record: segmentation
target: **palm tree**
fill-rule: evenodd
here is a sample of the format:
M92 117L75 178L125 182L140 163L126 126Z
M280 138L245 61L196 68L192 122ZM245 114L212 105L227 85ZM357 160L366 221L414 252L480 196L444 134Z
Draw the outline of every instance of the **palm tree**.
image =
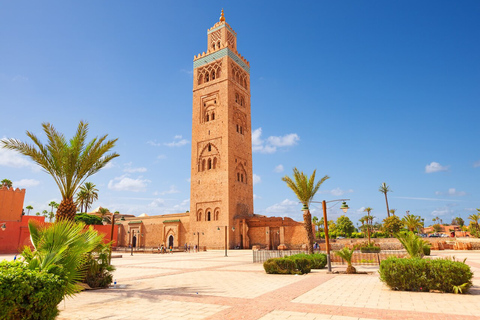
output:
M367 216L365 216L361 218L360 217L359 222L363 223L362 224L362 227L361 228L362 232L366 233L365 232L365 223L367 220Z
M28 225L30 232L31 238L35 251L33 252L26 246L22 254L28 264L30 269L49 270L56 270L62 272L67 279L67 286L65 294L70 296L80 291L81 287L77 283L82 280L85 270L83 266L88 253L94 249L102 242L103 236L99 235L93 228L85 229L83 223L76 223L72 221L64 220L49 226L41 226L30 220ZM51 267L58 266L64 267L61 269Z
M420 216L418 216L411 214L409 214L402 218L402 222L407 229L412 232L416 230L419 230L422 226L422 221Z
M95 200L98 200L98 189L96 189L96 185L91 182L85 182L80 188L78 193L77 194L77 200L78 198L78 194L81 193L81 197L85 198L84 199L85 211L86 213Z
M352 258L354 250L355 249L350 249L346 247L344 247L344 248L336 252L335 252L337 256L341 257L343 259L347 262L347 266L346 273L349 274L354 274L356 273L356 269L352 264Z
M413 233L414 232L409 231L408 233L399 233L395 235L396 237L401 243L411 258L422 258L424 255L424 247L430 246L428 242L422 239Z
M290 177L286 176L282 178L282 181L286 182L287 186L294 192L298 199L303 205L303 210L304 227L306 231L308 240L308 252L309 254L313 253L313 246L314 238L312 226L312 220L311 215L309 210L309 206L314 196L320 187L323 182L330 178L327 174L319 181L315 183L315 178L316 170L314 170L311 176L306 175L302 172L299 172L297 168L293 168L293 181Z
M46 219L48 215L48 211L47 210L43 210L42 213L42 214Z
M80 190L79 190L76 195L75 204L80 207L79 209L81 213L86 212L86 210L84 210L85 205L87 201L87 195L84 191Z
M371 238L370 235L371 223L373 220L373 216L371 219L370 217L370 213L373 209L370 207L368 207L364 209L364 212L367 212L366 220L367 224L368 240L369 245L370 243Z
M386 204L387 210L387 216L390 217L390 212L388 203L387 194L388 192L392 192L392 190L390 190L388 184L387 186L385 182L383 182L379 188L379 192L383 193L385 197Z
M117 153L106 154L115 146L117 139L106 141L107 135L100 137L96 137L89 142L86 141L88 129L88 123L80 121L75 135L69 141L49 123L42 123L43 129L48 139L48 144L44 145L40 141L34 134L28 131L26 133L29 138L33 141L33 144L28 144L15 139L5 139L1 140L3 147L8 149L15 150L29 157L53 177L62 195L62 199L59 207L57 211L57 220L66 219L74 220L76 212L76 205L72 199L81 184L89 177L97 172L113 159L119 156Z
M475 214L473 214L469 215L468 219L470 219L470 226L473 226L473 229L478 230L479 228L480 212L480 209L476 209L479 211L479 213Z
M389 211L392 215L396 215L395 214L397 210L398 209L390 209Z
M27 211L28 209L27 215L29 215L30 210L34 209L33 206L29 205L27 206L26 207Z
M56 208L58 208L59 204L54 201L52 201L47 205L51 207L51 213L53 213L53 209Z
M99 212L101 215L102 221L104 221L108 223L111 223L111 221L110 217L107 216L108 213L110 213L108 208L106 208L100 207Z
M11 180L7 179L3 179L0 183L2 187L12 188L13 185Z

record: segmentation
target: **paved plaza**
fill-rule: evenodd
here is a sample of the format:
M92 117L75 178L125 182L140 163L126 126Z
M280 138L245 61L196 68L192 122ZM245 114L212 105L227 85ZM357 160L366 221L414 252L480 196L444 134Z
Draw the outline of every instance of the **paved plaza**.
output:
M60 304L60 320L114 319L230 319L293 320L336 319L340 320L371 319L480 319L480 251L433 251L432 256L455 256L458 261L466 258L474 273L474 285L470 294L464 295L391 291L380 282L376 266L357 266L359 270L371 271L368 275L327 274L326 270L316 270L306 275L266 275L261 264L252 264L252 252L245 250L231 250L226 258L223 251L212 251L196 253L154 254L123 254L122 258L111 259L117 269L114 274L117 284L115 288L82 292ZM344 270L343 266L334 266L334 270Z

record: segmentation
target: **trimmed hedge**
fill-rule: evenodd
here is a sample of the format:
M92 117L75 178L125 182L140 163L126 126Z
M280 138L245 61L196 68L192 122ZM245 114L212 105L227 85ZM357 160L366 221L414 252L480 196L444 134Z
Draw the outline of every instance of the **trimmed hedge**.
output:
M265 261L263 265L265 270L267 274L305 274L311 272L310 264L309 260L305 258L299 257L295 257L291 257L277 258L272 258Z
M14 262L4 261L0 263L0 320L15 320L19 319L28 320L46 320L55 319L59 312L57 306L63 298L67 282L64 278L56 274L43 271L34 270L30 270L27 265L22 262ZM54 273L61 273L61 270L57 268Z
M327 262L327 258L326 254L320 253L309 254L301 253L294 255L290 256L290 258L304 258L308 260L310 264L310 268L313 269L322 269L326 266Z
M454 293L456 288L461 287L464 294L472 285L472 280L473 274L470 268L467 264L461 262L444 259L425 259L415 258L411 259L390 257L381 262L379 271L381 280L389 286L392 290L429 292L431 290L435 290L448 293Z

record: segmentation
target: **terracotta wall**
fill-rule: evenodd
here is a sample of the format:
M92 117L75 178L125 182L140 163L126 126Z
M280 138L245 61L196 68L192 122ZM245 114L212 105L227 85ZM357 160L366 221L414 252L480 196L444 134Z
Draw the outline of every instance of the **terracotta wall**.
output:
M33 249L30 239L30 234L28 228L28 220L35 220L43 224L45 217L41 216L21 216L21 221L10 221L0 220L0 224L2 226L4 222L6 227L4 231L0 231L0 253L16 253L21 252L24 246L29 246Z
M5 221L21 221L22 212L25 194L25 189L8 188L4 186L5 187L0 188L0 220Z

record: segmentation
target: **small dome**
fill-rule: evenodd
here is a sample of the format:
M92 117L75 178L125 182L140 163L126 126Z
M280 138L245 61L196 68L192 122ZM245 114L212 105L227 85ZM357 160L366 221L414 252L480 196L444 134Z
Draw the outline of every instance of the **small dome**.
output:
M140 217L147 217L149 216L145 213L143 213L138 216Z

